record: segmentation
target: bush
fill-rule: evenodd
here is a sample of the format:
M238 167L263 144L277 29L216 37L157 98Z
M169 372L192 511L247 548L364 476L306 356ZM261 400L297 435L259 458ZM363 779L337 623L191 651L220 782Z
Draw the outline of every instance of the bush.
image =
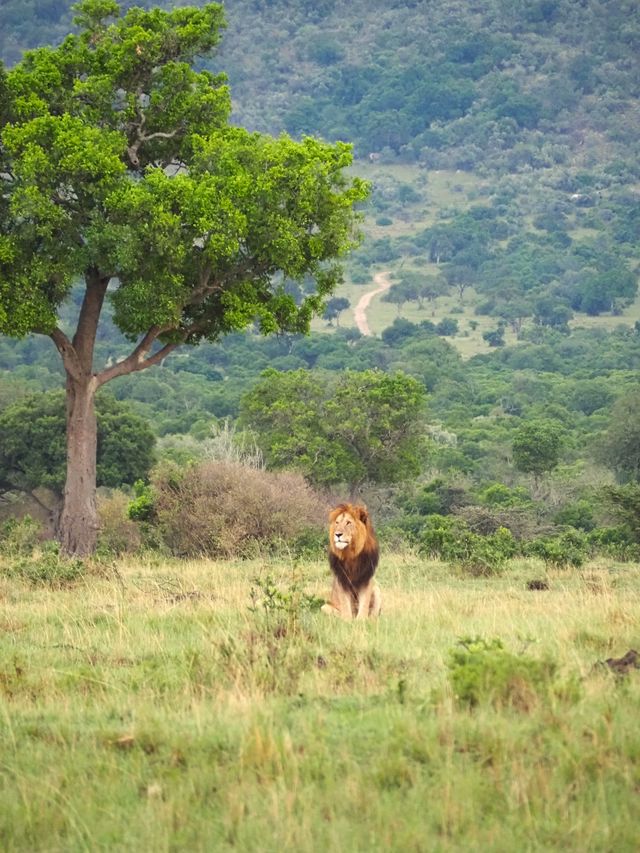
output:
M640 562L640 544L634 541L630 528L624 524L612 527L598 528L590 532L587 537L588 544L593 550L617 560L633 562Z
M576 700L579 694L577 683L562 685L557 681L557 665L549 659L538 660L514 654L504 649L503 644L499 639L487 640L477 637L460 639L460 647L451 652L448 665L450 678L456 700L460 703L472 708L485 701L496 707L508 707L527 712L536 706L540 700L552 694Z
M435 327L436 334L440 336L455 336L459 330L459 325L457 320L450 317L445 317Z
M55 588L71 585L82 578L85 572L85 565L81 559L68 559L60 555L58 542L47 542L43 547L41 553L25 557L11 564L6 571L8 575L24 580L34 585L45 585Z
M570 526L588 532L592 531L595 526L595 522L593 508L589 501L581 499L565 506L556 514L554 520L556 524Z
M507 560L517 553L517 543L509 530L503 527L498 528L492 535L483 536L472 532L462 520L450 517L433 515L428 518L419 538L419 547L422 552L458 565L471 575L491 575L502 571Z
M100 528L98 543L98 553L119 555L127 553L134 553L140 550L142 543L142 538L140 528L132 519L136 516L131 514L131 504L127 495L122 492L115 492L108 497L99 499L98 506L98 512Z
M582 532L575 530L564 533L558 537L539 539L526 543L523 550L526 556L535 556L541 558L546 564L555 568L578 567L582 566L587 556L588 550L588 540Z
M302 548L307 546L313 533L324 532L327 508L323 500L310 488L301 475L290 473L276 473L227 462L208 462L183 470L172 468L157 471L152 478L153 506L153 521L163 542L172 553L179 556L239 557L248 556L266 548L272 550L284 544L294 550L299 542Z
M22 519L9 519L0 526L0 553L8 557L25 556L31 555L42 538L42 528L39 522L35 520L29 515L25 515Z

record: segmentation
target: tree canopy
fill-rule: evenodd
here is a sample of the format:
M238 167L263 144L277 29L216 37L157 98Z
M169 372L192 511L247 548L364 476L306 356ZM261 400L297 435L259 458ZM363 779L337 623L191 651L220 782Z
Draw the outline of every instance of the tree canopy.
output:
M423 466L426 448L424 426L425 389L419 381L400 373L388 374L376 370L348 371L337 374L300 370L283 373L268 369L261 380L242 400L242 418L254 431L268 463L274 467L291 467L300 470L312 483L325 486L347 484L352 493L365 483L395 483L417 475Z

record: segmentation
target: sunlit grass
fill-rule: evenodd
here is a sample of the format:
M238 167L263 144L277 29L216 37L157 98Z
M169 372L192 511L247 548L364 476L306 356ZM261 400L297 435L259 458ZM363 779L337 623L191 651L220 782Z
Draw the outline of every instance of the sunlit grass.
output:
M270 576L285 590L295 585L314 595L329 591L325 563L261 562L240 563L131 561L100 569L68 589L52 590L5 577L0 582L0 744L0 842L3 850L390 850L634 850L640 840L640 735L637 728L640 671L617 680L597 662L639 646L640 596L639 566L593 564L581 571L547 573L541 563L520 561L498 579L467 578L441 564L410 556L384 558L380 574L385 609L379 621L348 624L309 610L272 612L251 596L252 578ZM567 694L527 694L525 705L497 704L488 696L473 711L453 696L448 663L461 637L499 638L511 654L555 661L560 685L575 685ZM530 592L525 582L543 577L549 591Z

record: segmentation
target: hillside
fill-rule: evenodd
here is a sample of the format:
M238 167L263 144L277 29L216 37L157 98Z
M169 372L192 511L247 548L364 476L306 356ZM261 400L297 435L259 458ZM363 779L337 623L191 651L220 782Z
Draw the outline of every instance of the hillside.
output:
M238 122L267 132L318 133L329 139L342 138L355 141L359 158L385 149L436 168L490 168L509 171L528 165L535 168L554 163L585 167L619 158L633 162L637 149L640 14L634 0L622 0L614 5L591 0L538 0L529 4L492 0L479 6L468 0L386 2L357 0L345 6L332 0L292 2L285 0L230 0L225 5L229 25L215 66L228 72ZM22 48L59 40L70 26L69 0L28 1L5 0L0 11L0 54L10 65L18 59Z
M640 238L639 81L640 11L630 0L614 4L546 0L525 4L491 1L479 8L471 2L353 2L346 9L330 0L321 3L254 0L232 0L225 4L228 26L213 67L228 73L236 122L268 133L315 134L354 141L358 172L372 180L372 198L366 209L364 244L349 266L347 286L340 294L354 305L360 297L358 285L369 285L376 270L384 269L413 280L408 299L390 297L398 309L372 301L372 330L378 334L397 315L415 319L420 289L437 296L426 295L437 321L453 311L463 316L467 340L453 339L465 356L488 350L482 336L504 326L503 341L515 341L523 326L533 323L561 328L602 317L605 328L623 322L633 325L640 315L635 299ZM70 25L70 2L23 3L7 0L0 10L0 55L9 64L18 60L22 48L60 39ZM343 323L354 324L352 315L345 313Z

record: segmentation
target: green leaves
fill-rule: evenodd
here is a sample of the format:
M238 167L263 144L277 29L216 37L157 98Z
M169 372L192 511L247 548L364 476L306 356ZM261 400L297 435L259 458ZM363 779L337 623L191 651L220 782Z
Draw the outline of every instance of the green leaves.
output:
M374 370L359 372L348 371L337 375L314 373L303 370L280 373L271 369L263 374L263 380L242 401L243 420L255 430L268 462L275 467L295 467L312 482L321 485L347 484L353 489L365 482L394 483L419 473L426 450L423 416L425 397L424 387L417 381L400 373L389 375Z
M27 52L22 62L0 79L0 153L6 160L0 171L1 198L6 210L0 225L0 332L19 335L32 331L50 332L73 279L90 274L113 281L110 290L117 326L133 339L152 331L167 341L195 343L257 324L261 332L307 331L311 317L323 309L321 297L330 293L341 277L335 261L356 243L354 205L368 195L365 183L342 175L352 158L348 144L329 145L316 140L274 139L227 126L229 99L223 77L193 70L191 61L215 47L224 18L219 4L170 11L131 9L120 17L118 5L110 0L85 0L75 7L81 32L68 37L60 47ZM317 280L317 291L298 303L282 291L281 280Z
M16 488L26 490L45 486L59 493L64 483L66 458L65 437L65 407L63 394L54 392L24 399L10 406L0 415L0 487L4 489ZM153 461L154 436L146 422L123 404L105 395L98 398L98 485L115 487L146 477Z
M513 439L513 446L514 463L519 470L528 473L532 473L537 477L543 473L551 470L558 465L563 442L563 432L561 426L555 421L546 420L540 421L526 422L519 427Z

